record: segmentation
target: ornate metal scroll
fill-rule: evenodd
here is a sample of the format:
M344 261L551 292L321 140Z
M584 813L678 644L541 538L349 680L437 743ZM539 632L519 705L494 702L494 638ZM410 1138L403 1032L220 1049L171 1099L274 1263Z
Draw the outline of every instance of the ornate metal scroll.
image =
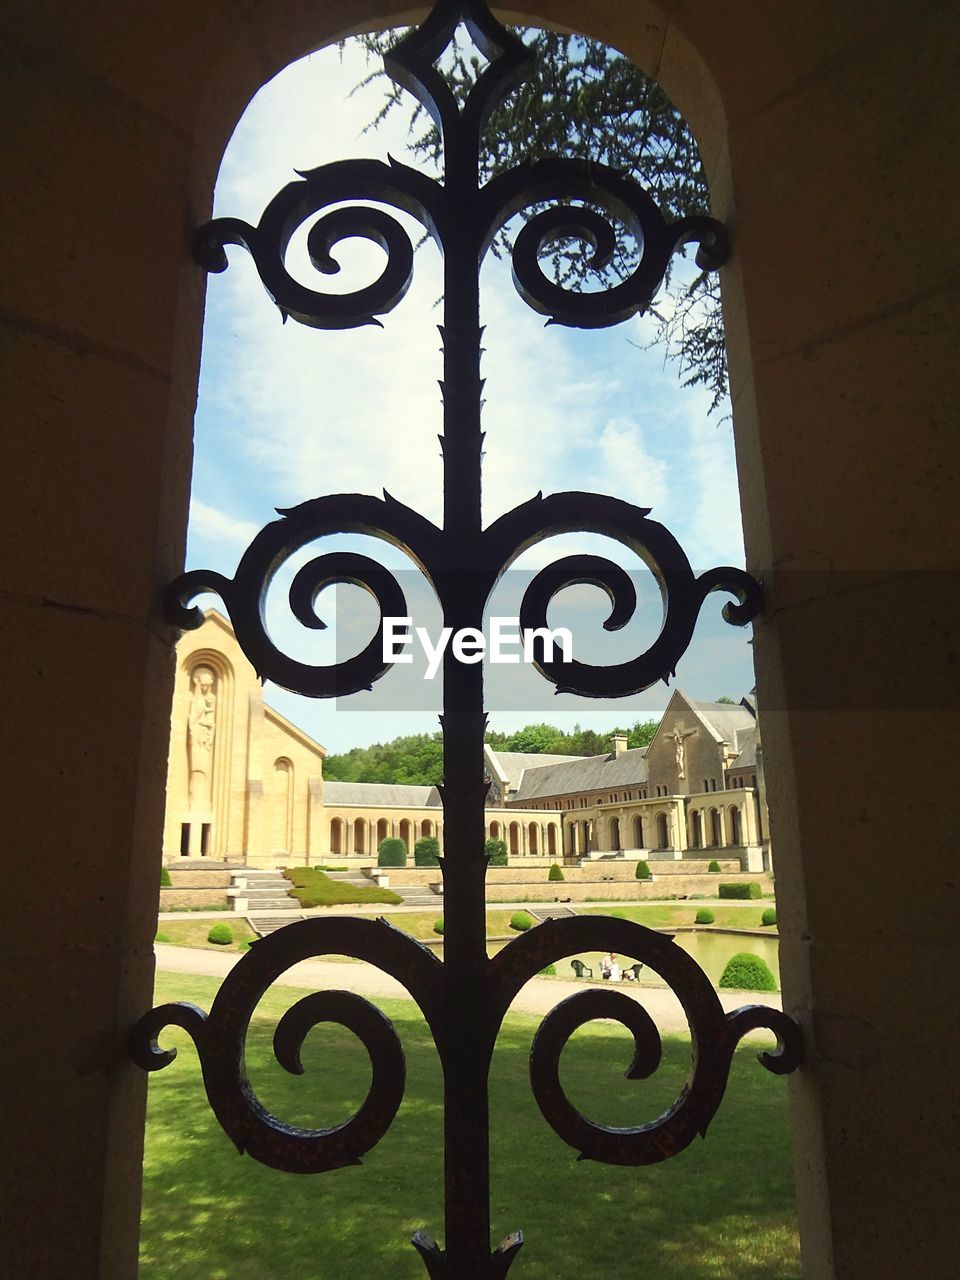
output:
M272 199L256 227L232 218L215 219L196 234L196 259L211 272L226 269L226 245L245 247L282 316L319 329L376 324L406 293L415 263L409 236L391 213L344 201L371 201L414 216L437 242L444 257L443 524L439 528L391 496L326 495L285 511L255 537L232 578L206 571L187 572L167 589L167 617L182 628L197 627L203 616L190 601L205 590L219 593L245 653L262 678L312 697L343 695L369 686L389 669L381 657L381 627L364 652L333 666L314 666L289 658L271 640L263 619L263 603L273 575L292 553L323 535L362 531L402 548L438 594L446 627L481 627L486 602L501 575L525 549L545 538L574 530L604 534L635 552L654 572L664 601L664 622L656 640L634 660L609 668L539 659L538 669L561 690L597 697L626 696L670 677L690 641L703 599L714 590L732 594L723 616L735 625L750 622L761 605L760 585L741 570L723 566L696 577L677 540L642 507L581 492L536 497L482 528L479 266L495 235L515 212L547 204L522 227L513 249L513 276L523 300L556 323L578 327L613 326L649 306L677 246L694 240L702 267L717 268L727 255L724 228L706 216L667 222L651 198L631 179L601 165L561 158L525 165L479 184L480 131L491 109L529 69L529 54L479 0L440 0L424 24L401 40L384 60L388 73L422 102L442 129L446 175L438 182L395 161L345 160L304 173ZM660 974L680 999L690 1025L693 1053L690 1079L673 1107L651 1125L612 1131L579 1114L559 1086L558 1062L568 1036L587 1019L613 1017L631 1030L636 1044L631 1079L655 1072L661 1052L657 1030L639 1002L606 988L580 992L546 1015L530 1058L533 1090L546 1120L580 1155L616 1164L650 1164L670 1157L705 1132L722 1098L734 1048L744 1032L763 1025L777 1034L778 1049L760 1060L772 1072L793 1071L803 1048L796 1024L776 1010L748 1007L726 1015L702 970L667 938L624 920L584 917L544 923L490 959L486 955L482 666L462 664L449 649L444 660L445 962L383 922L310 918L260 941L226 978L208 1016L188 1004L165 1005L144 1015L134 1032L134 1057L147 1071L166 1067L174 1056L156 1043L164 1025L181 1025L196 1041L211 1107L240 1150L277 1169L314 1173L357 1162L386 1132L403 1096L403 1051L390 1023L365 1000L345 992L316 993L295 1004L276 1027L275 1054L287 1071L300 1071L299 1047L311 1026L329 1019L352 1029L370 1053L374 1073L367 1100L348 1123L322 1132L287 1125L263 1108L245 1076L243 1040L260 996L285 969L308 957L338 952L366 960L401 980L429 1023L445 1071L445 1248L419 1232L414 1241L433 1280L490 1280L504 1276L523 1239L518 1232L490 1253L487 1076L498 1028L520 986L549 963L588 949L616 948ZM288 594L292 613L306 627L323 628L314 600L325 585L346 581L366 588L384 616L405 614L403 595L394 576L365 555L320 554L298 571ZM549 601L567 584L590 581L612 601L608 630L624 625L637 607L633 585L622 567L594 555L563 558L533 578L522 601L522 628L543 626ZM313 217L307 240L310 261L320 274L336 273L335 245L356 235L377 242L386 252L386 266L373 285L335 296L299 284L286 269L285 254L295 230ZM618 228L638 242L639 262L627 280L598 293L579 293L552 283L540 266L540 251L559 236L580 238L601 268L610 259ZM460 105L435 65L462 19L489 64Z

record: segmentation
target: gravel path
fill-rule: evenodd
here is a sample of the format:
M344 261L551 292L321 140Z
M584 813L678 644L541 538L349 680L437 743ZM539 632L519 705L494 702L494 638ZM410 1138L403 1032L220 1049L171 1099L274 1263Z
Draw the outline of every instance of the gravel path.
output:
M278 984L318 990L345 989L364 996L409 999L406 989L396 980L367 964L318 959L305 961L293 966L277 979ZM223 978L242 957L238 954L160 944L155 944L157 970ZM518 994L511 1007L511 1011L542 1015L575 991L591 984L559 978L533 978ZM624 982L617 987L623 993L642 1002L663 1033L681 1031L687 1026L681 1007L672 992L665 988L650 987ZM729 1011L745 1004L760 1004L780 1009L780 994L724 992L718 993L724 1009ZM769 1033L757 1033L769 1040Z

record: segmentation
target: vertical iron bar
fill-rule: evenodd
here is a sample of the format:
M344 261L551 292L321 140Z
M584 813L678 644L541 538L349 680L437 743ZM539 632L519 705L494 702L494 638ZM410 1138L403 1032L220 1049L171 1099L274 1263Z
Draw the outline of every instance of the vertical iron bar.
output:
M479 1014L485 1003L486 966L483 735L483 665L459 662L448 648L444 665L443 725L444 737L445 908L444 965L448 1035L445 1068L445 1246L450 1274L467 1279L485 1274L490 1257L488 1082L490 1051ZM481 537L481 402L478 244L470 231L477 180L476 148L455 143L447 148L446 191L449 211L462 233L446 239L444 270L444 534L451 551L446 561L445 626L482 628L483 593L474 589Z

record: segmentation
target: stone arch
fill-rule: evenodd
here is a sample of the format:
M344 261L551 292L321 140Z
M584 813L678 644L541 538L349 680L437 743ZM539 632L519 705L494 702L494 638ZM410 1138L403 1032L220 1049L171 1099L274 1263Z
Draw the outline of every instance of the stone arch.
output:
M633 847L641 850L644 846L643 815L636 814L633 819Z
M666 850L671 847L670 843L669 826L667 815L661 811L655 817L658 847L659 850Z
M293 761L285 756L281 756L274 761L273 836L274 851L293 852L294 828L295 771Z
M380 844L384 839L389 838L390 832L390 822L385 818L381 818L377 820L376 829L376 842L378 850Z
M242 831L231 829L230 822L231 768L235 734L235 680L233 666L219 649L208 647L195 650L180 662L185 698L192 698L193 675L200 667L213 671L216 703L208 809L196 809L196 819L200 825L209 824L204 855L220 859L226 858L232 848L236 853L242 846ZM189 767L187 740L174 756L174 767L181 769L184 780L183 794L189 796ZM183 817L188 824L194 817L193 805L188 801L188 809ZM191 833L192 844L197 845L196 833Z
M729 810L731 824L730 831L730 840L732 845L739 846L743 844L741 811L738 806L731 806Z
M538 856L540 852L540 835L538 822L530 822L527 829L528 847L528 853L533 856Z
M560 840L557 825L554 821L547 824L547 848L548 856L554 858L558 855L558 851L560 847Z
M413 840L413 826L410 819L404 818L399 822L399 838L403 841L409 857L412 850Z
M368 832L368 821L360 816L354 819L353 828L353 850L356 855L366 855L368 852L367 846Z
M338 817L333 817L330 823L330 850L332 854L341 855L345 854L345 835L343 818Z
M516 821L512 821L509 825L508 852L512 856L519 856L520 850L520 824Z

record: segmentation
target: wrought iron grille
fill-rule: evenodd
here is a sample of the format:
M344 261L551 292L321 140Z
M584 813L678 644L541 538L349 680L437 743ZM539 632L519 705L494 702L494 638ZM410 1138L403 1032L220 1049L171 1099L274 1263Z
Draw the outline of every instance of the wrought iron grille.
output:
M614 326L648 307L678 246L696 241L701 268L719 268L728 252L724 228L708 216L668 222L638 183L600 164L560 158L524 165L480 182L480 134L490 110L531 70L529 53L480 0L440 0L422 26L401 39L383 60L389 75L418 98L441 129L445 171L441 182L398 163L356 159L327 164L290 183L270 202L257 225L220 217L198 231L195 257L209 271L226 269L225 245L245 247L282 316L322 330L374 323L402 300L413 275L414 251L405 229L383 208L342 207L345 200L371 201L414 215L443 254L443 525L438 527L391 496L330 495L285 510L253 539L232 579L210 571L189 571L169 586L167 618L184 629L200 626L204 615L189 601L204 591L220 595L241 647L261 677L309 697L342 696L368 687L390 669L382 657L382 617L406 615L403 592L392 574L368 556L342 552L316 556L295 574L288 596L292 613L307 628L322 628L315 597L328 584L351 583L365 588L380 606L381 626L364 651L333 666L312 666L283 654L267 633L263 612L269 582L289 556L319 537L350 532L372 535L402 549L427 578L440 602L445 627L481 629L485 603L503 572L531 545L556 534L581 531L606 535L638 554L659 582L665 610L660 634L644 653L615 667L537 658L537 669L560 689L592 697L629 696L674 673L708 592L728 591L725 619L743 626L761 607L761 586L741 570L724 566L696 576L677 540L642 507L586 493L539 494L484 528L481 519L482 386L479 269L493 238L513 214L540 205L517 234L511 256L515 283L526 303L556 323L577 327ZM256 1003L281 973L305 958L344 953L376 966L402 982L429 1024L444 1071L445 1216L443 1248L421 1231L413 1239L433 1280L491 1280L505 1275L523 1240L519 1230L490 1252L488 1074L498 1029L518 990L547 964L589 950L614 949L641 961L665 980L685 1010L692 1042L691 1074L675 1103L656 1120L627 1130L603 1127L576 1111L559 1082L559 1059L570 1035L591 1019L614 1018L632 1033L636 1047L628 1078L646 1078L658 1068L661 1046L657 1028L639 1001L615 990L591 989L574 994L545 1015L532 1046L531 1089L549 1126L582 1157L619 1165L646 1165L668 1159L705 1132L721 1101L735 1045L748 1030L769 1027L779 1043L759 1060L772 1073L792 1072L802 1059L801 1033L789 1016L753 1005L726 1014L702 969L668 938L627 920L592 916L543 922L488 959L485 932L483 666L461 663L449 649L443 663L444 960L386 922L349 918L303 920L260 941L226 977L208 1015L188 1003L167 1004L147 1012L134 1029L132 1053L146 1071L166 1068L176 1055L157 1044L164 1026L181 1026L196 1042L208 1099L222 1127L241 1151L278 1170L313 1174L357 1163L387 1132L404 1095L404 1053L390 1021L365 999L344 991L314 992L290 1007L275 1029L275 1055L285 1070L300 1072L300 1047L312 1026L330 1020L352 1030L370 1054L373 1071L369 1095L351 1120L326 1130L286 1125L262 1106L245 1075L244 1041ZM565 556L535 576L521 601L521 629L545 626L548 603L564 586L586 582L603 588L613 605L607 629L622 627L636 611L636 593L626 570L596 555ZM332 249L346 237L365 237L384 248L387 263L375 284L336 297L305 287L289 275L284 258L294 232L314 216L307 243L311 263L322 274L338 270ZM639 262L626 280L600 292L573 292L551 281L540 266L540 251L559 237L575 237L602 269L616 245L615 222L638 242ZM461 104L436 65L462 20L488 63Z

